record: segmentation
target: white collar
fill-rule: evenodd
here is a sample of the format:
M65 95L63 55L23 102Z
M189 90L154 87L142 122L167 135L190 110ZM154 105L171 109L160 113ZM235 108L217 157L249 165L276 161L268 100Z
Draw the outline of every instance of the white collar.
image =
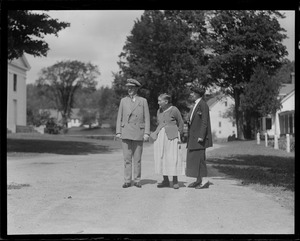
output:
M200 102L201 98L199 98L195 101L195 105L196 105Z

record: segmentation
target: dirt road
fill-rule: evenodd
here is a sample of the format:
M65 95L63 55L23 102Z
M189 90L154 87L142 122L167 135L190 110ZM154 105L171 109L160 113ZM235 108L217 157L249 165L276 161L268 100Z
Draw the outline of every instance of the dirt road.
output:
M24 157L8 157L7 164L7 172L9 189L7 201L8 209L8 234L294 234L294 214L283 208L269 196L255 191L249 187L241 186L237 180L219 176L209 176L213 185L209 189L199 190L187 188L188 184L194 180L185 176L179 177L180 189L176 190L172 188L157 189L156 184L162 178L154 173L153 146L149 144L144 148L142 166L142 188L131 187L126 189L122 189L123 179L123 170L122 151L117 151L108 154L66 155L42 154Z

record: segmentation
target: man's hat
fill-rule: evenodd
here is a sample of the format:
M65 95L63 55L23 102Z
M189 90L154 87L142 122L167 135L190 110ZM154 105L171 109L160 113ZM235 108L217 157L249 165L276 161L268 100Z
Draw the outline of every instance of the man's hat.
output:
M141 87L140 81L139 83L137 80L133 79L127 79L126 87L127 86L132 86Z

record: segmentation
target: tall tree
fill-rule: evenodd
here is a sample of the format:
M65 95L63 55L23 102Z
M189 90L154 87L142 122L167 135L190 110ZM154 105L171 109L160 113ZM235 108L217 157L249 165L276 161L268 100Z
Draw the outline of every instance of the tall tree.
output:
M188 93L186 83L191 83L197 79L204 79L206 70L203 66L208 62L204 50L206 33L204 11L188 11L170 10L166 11L150 10L144 12L140 19L136 20L130 36L127 39L126 43L120 56L119 64L121 72L115 75L114 88L116 93L120 92L124 93L122 86L128 77L137 78L143 85L141 92L148 100L151 116L155 116L158 107L157 102L158 93L169 92L173 97L173 102L179 109L184 110L187 105Z
M97 66L93 65L90 63L84 63L79 61L73 60L75 61L68 60L70 61L62 61L58 62L52 66L45 68L41 70L41 74L39 78L36 82L40 86L44 93L46 95L50 98L55 101L56 107L62 114L63 124L67 126L67 120L70 116L72 108L74 104L74 95L78 89L83 87L88 88L95 89L97 83L96 79L100 73Z
M101 95L101 94L100 90L97 90L89 88L83 88L81 87L75 92L74 97L74 108L85 109L94 109L98 108L98 102Z
M26 87L26 95L27 99L26 101L27 105L27 109L29 109L33 111L37 111L41 109L50 109L55 108L55 102L50 100L40 92L40 90L36 84L27 84Z
M104 121L108 122L111 126L114 129L116 120L117 116L118 106L116 95L113 89L108 87L104 87L102 86L99 91L101 92L100 97L98 101L98 106L100 115L99 120L100 124Z
M278 18L285 18L279 11L256 11L252 10L234 11L229 10L227 11L212 11L209 18L210 28L209 34L210 40L210 45L212 58L209 64L210 75L212 80L216 82L217 85L226 90L227 94L231 95L235 101L235 112L238 135L238 139L244 139L243 128L243 116L240 108L241 96L244 92L246 87L250 80L256 66L263 66L269 75L273 75L282 64L284 58L287 54L286 48L281 42L286 38L285 31L278 22Z
M278 97L281 84L281 80L273 76L269 76L266 70L261 66L259 66L254 69L254 73L250 79L250 81L245 87L244 92L241 96L241 108L244 112L247 117L246 119L250 125L246 125L251 127L251 123L254 123L254 129L256 133L257 127L257 122L259 117L268 116L266 115L274 113L281 108L281 103ZM248 133L249 136L252 133Z
M50 34L54 34L58 37L58 32L63 29L70 26L70 24L65 22L60 22L56 19L52 19L45 13L37 13L27 10L9 10L8 13L8 58L10 60L21 57L25 53L35 56L46 56L49 49L48 43L44 42L44 36Z

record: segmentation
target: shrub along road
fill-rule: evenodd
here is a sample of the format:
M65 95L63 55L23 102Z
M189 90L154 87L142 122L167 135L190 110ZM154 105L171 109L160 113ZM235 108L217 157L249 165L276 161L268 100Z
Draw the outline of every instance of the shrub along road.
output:
M154 174L153 145L147 142L144 148L142 166L142 188L131 187L126 189L122 189L123 179L123 170L122 151L118 149L111 150L95 147L103 142L92 142L96 151L84 152L84 147L78 152L55 153L55 152L43 154L39 153L23 155L8 153L7 161L8 193L7 203L8 209L8 234L290 234L294 233L294 213L276 201L268 194L256 191L249 186L244 186L236 179L219 172L211 166L217 164L211 159L209 166L210 181L214 184L209 189L199 190L187 188L188 184L195 180L184 176L179 177L180 188L176 190L172 188L157 189L157 181L161 181L162 176ZM209 158L218 158L217 150L226 147L222 152L230 154L230 146L235 144L226 143L225 145L216 145L208 150L207 154ZM185 157L185 144L182 149Z

